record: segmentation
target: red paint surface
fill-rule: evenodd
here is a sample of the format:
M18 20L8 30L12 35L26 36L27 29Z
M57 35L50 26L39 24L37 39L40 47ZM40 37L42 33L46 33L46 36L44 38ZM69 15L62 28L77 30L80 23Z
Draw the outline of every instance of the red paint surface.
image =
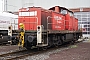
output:
M25 11L25 7L24 10L25 12L32 12L33 10L33 12L37 11L37 15L35 16L19 16L18 20L19 18L18 22L20 23L24 23L25 27L25 30L36 30L38 24L39 26L41 23L41 11L39 9L35 8L29 8L29 10L27 11L27 8L26 11ZM19 12L23 10L23 8L21 9L20 10Z
M51 30L72 30L70 31L74 30L78 30L78 20L75 18L70 16L69 14L63 15L61 13L53 11L54 10L48 10L38 7L33 7L29 8L28 9L26 8L22 8L18 11L21 12L37 12L35 16L29 15L31 16L19 16L18 21L18 23L24 23L25 27L25 30L37 30L37 25L43 25L45 30L46 28L47 30L47 28Z
M65 29L68 30L73 30L73 26L74 22L73 21L73 17L70 17L70 15L68 13L65 17Z
M65 30L65 17L61 14L54 12L52 14L53 19L52 17L52 30Z

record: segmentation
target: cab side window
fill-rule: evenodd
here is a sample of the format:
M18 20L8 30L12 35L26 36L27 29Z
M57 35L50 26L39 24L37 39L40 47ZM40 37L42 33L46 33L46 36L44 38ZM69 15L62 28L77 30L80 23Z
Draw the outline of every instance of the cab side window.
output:
M67 10L65 10L61 9L61 14L66 15L67 14Z

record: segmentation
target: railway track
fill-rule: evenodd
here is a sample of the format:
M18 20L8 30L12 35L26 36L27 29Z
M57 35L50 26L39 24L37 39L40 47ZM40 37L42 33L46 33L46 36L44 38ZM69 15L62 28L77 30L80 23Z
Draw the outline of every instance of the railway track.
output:
M38 49L27 50L25 49L23 50L18 50L16 51L3 54L0 54L0 60L17 60L25 57L35 55L33 54L38 54L42 51L38 51Z
M37 50L33 50L27 51L29 50L24 50L22 51L18 51L9 53L3 54L0 55L0 60L16 60L21 59L25 57L30 56L44 52L46 51L42 51L42 52Z
M41 51L35 50L29 50L31 51L25 50L19 51L8 53L0 55L0 60L17 60L22 59L26 57L31 56L33 55L42 53L53 50L58 49L58 47L54 48L53 48ZM71 45L69 44L65 44L67 45L60 46L61 49L66 48ZM77 44L76 42L75 45Z
M32 56L33 55L38 54L42 51L38 51L38 52L26 53L28 54L21 55L14 57L7 59L8 60L15 60L22 59L28 56Z
M18 54L22 54L22 52L25 53L25 52L28 53L26 51L28 50L16 50L16 51L3 54L0 54L0 60L7 60L14 57Z

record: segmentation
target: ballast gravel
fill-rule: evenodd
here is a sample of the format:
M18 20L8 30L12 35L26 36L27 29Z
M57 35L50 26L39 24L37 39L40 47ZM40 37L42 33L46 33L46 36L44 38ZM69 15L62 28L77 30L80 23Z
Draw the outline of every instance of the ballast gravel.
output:
M83 41L85 42L81 42L77 44L68 46L69 47L59 48L55 50L47 51L44 53L37 54L32 56L29 56L23 59L18 59L21 60L90 60L90 41Z

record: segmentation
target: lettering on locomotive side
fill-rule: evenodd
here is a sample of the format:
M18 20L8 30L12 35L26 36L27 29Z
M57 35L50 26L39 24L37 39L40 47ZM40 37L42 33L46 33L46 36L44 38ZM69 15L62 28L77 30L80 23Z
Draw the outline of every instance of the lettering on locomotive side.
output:
M62 17L54 15L54 19L57 20L62 20Z
M37 16L37 11L32 11L30 12L19 12L19 16Z
M59 26L55 26L55 28L62 28Z

